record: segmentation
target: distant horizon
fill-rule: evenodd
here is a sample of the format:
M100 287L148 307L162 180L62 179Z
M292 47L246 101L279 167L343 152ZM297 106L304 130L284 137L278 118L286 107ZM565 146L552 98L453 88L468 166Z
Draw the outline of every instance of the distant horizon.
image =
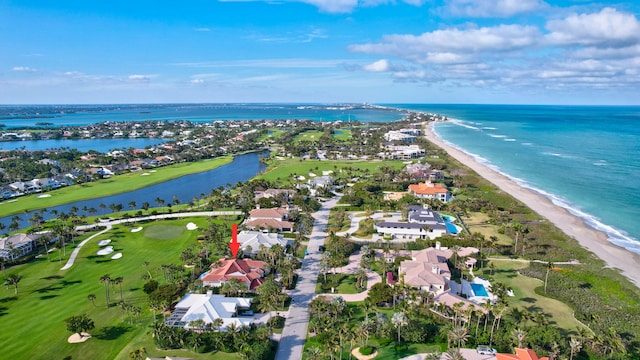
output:
M367 105L387 107L394 105L438 105L453 106L457 105L464 106L549 106L594 107L640 107L640 103L636 104L581 104L577 103L573 104L549 103L454 103L432 102L378 102L374 103L370 102L258 102L248 102L243 102L135 102L127 103L123 102L103 103L0 103L0 107L23 106L100 106L111 105L126 106L149 105L244 105L310 105Z

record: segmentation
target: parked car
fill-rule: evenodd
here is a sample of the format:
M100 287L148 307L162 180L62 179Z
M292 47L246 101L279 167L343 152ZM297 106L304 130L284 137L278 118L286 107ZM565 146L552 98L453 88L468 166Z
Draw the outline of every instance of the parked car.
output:
M495 355L497 352L497 350L486 345L479 345L477 348L477 350L478 354L485 355Z

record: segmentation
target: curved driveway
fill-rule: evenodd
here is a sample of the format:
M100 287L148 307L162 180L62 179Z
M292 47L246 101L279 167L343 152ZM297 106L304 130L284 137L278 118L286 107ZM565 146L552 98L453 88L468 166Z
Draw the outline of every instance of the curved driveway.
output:
M325 239L329 235L325 232L328 221L330 209L334 207L339 199L339 197L335 197L323 203L320 209L312 215L315 220L307 249L309 254L302 261L302 266L298 273L298 281L295 289L289 292L292 298L292 302L289 311L289 315L286 320L282 333L275 360L297 360L302 359L304 344L306 338L309 319L309 305L315 294L315 288L319 271L320 254L319 253L319 246L323 244Z

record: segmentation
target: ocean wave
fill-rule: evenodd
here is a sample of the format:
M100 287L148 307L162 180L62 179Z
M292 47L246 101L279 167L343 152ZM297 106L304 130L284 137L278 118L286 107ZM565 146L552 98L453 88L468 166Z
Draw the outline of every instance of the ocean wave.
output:
M598 166L605 166L610 165L606 162L608 161L603 160L599 160L595 162L594 161L593 165Z
M482 127L482 129L487 130L497 130L497 128L493 127Z
M460 147L455 144L445 140L432 128L435 135L442 141L448 145L470 156L476 161L513 181L518 185L524 188L539 194L549 199L553 204L566 210L571 214L579 218L588 226L607 235L608 241L629 251L640 254L640 240L632 237L625 232L612 226L605 224L598 218L581 210L575 205L560 196L543 190L534 186L525 180L511 175L507 173L487 159Z
M487 134L491 137L496 138L504 138L508 137L506 135L494 134Z
M552 152L542 152L543 155L551 156L556 157L567 159L573 159L576 157L574 156L560 153Z
M478 130L479 132L480 128L470 125L467 123L463 121L455 119L450 119L449 122L459 126L464 127L469 129Z
M506 138L503 140L509 142L513 142L517 141L516 139L512 138Z
M522 143L522 145L527 146L532 146L533 144L534 143L526 142L524 143Z

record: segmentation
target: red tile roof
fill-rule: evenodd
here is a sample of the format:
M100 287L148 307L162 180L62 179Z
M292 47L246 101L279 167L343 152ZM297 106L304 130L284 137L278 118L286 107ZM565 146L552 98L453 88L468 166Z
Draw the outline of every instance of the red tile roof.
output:
M264 279L266 263L262 261L250 259L221 259L218 263L211 264L211 269L201 280L204 282L224 282L228 281L232 278L236 278L242 282L249 283L249 289L254 290L264 282Z
M530 349L516 348L516 354L504 354L500 353L496 354L496 360L548 360L548 357L539 358L534 351Z
M418 184L413 184L409 185L408 190L413 193L421 195L432 195L444 193L448 193L448 190L438 183L420 183Z

